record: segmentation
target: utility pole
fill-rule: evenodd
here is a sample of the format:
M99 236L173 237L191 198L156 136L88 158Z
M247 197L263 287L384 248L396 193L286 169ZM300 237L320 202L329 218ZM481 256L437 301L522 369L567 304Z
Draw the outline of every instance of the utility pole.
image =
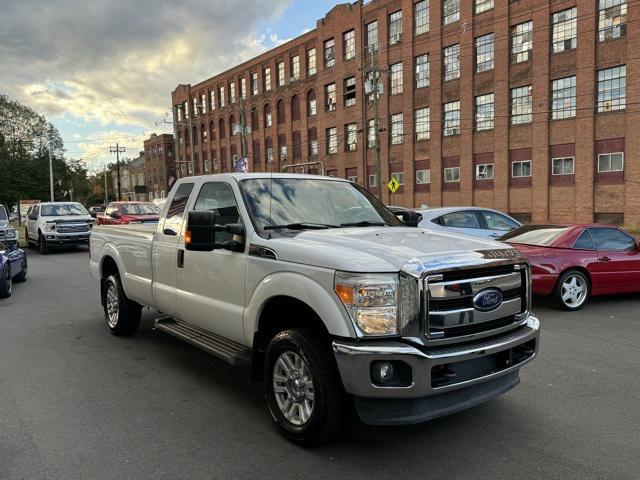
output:
M109 149L110 154L116 153L117 180L117 194L118 196L117 200L120 201L121 199L121 189L120 168L119 153L124 153L127 149L124 147L120 147L118 142L115 147L110 146Z
M49 164L50 186L50 201L53 202L55 201L54 196L54 189L53 172L52 151L51 152L52 148L51 142L49 142L48 154L49 158Z
M104 186L105 204L105 208L108 203L108 179L107 174L108 170L107 165L105 165L104 172Z
M374 127L376 158L377 194L378 198L382 201L381 155L380 138L379 100L382 93L383 85L380 81L381 73L387 73L387 70L383 70L378 66L376 57L377 49L377 45L371 45L369 50L371 61L370 66L362 71L365 78L365 94L369 95L374 104Z

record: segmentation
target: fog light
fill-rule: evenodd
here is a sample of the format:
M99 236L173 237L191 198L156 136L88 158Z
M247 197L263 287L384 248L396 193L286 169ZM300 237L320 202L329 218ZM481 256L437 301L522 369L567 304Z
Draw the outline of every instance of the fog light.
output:
M390 382L394 379L395 373L394 367L391 363L385 362L379 362L374 365L373 369L373 374L375 382L381 384L386 384Z

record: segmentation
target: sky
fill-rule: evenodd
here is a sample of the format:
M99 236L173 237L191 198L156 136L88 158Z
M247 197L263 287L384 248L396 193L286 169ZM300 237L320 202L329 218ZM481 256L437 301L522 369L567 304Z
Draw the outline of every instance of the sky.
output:
M319 0L74 0L0 0L0 92L29 106L47 117L62 134L68 159L83 159L90 171L101 170L105 164L115 160L109 153L109 147L118 144L126 148L125 156L136 156L143 148L143 140L153 133L173 132L170 124L171 92L180 83L197 83L261 53L312 28L339 1Z

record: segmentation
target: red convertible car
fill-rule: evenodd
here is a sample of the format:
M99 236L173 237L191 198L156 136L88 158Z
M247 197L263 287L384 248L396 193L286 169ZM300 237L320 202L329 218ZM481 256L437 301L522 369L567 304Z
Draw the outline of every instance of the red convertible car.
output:
M556 225L527 225L506 234L500 240L508 243L521 251L531 263L532 275L533 293L540 295L552 295L559 306L567 310L579 310L592 295L601 295L634 292L640 292L640 242L619 228L601 225L590 224L586 225L560 226Z
M160 209L151 203L145 202L111 202L106 208L104 213L96 216L96 224L101 225L119 225L135 223L156 223L159 221Z

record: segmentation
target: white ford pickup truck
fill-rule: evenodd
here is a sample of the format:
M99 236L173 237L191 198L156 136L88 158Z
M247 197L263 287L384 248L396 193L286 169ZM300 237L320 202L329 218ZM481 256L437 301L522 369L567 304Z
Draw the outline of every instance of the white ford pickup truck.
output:
M538 348L539 322L531 313L530 267L518 251L500 243L408 227L362 187L345 180L305 175L271 174L224 174L180 179L173 188L158 225L98 226L91 233L90 270L99 285L108 329L115 335L132 335L139 326L142 306L152 307L167 316L156 321L156 328L186 341L234 365L250 365L254 379L263 381L268 409L286 437L299 444L311 445L328 439L337 432L352 401L362 422L380 425L414 424L455 412L499 396L519 383L519 369L534 358ZM415 221L409 212L404 220Z

